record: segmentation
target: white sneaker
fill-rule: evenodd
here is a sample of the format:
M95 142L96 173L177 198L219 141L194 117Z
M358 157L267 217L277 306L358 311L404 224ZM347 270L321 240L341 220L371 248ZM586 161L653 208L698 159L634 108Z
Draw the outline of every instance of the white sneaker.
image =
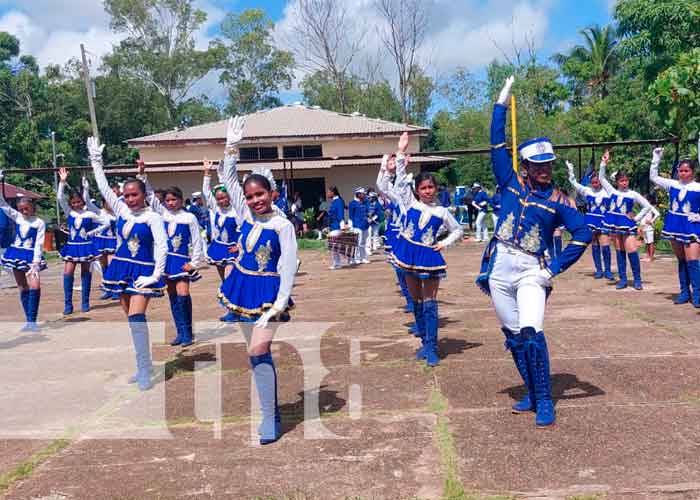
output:
M335 270L340 269L343 267L341 266L332 265L327 269L331 270Z
M369 260L365 259L364 259L360 262L363 264L369 264L370 262Z

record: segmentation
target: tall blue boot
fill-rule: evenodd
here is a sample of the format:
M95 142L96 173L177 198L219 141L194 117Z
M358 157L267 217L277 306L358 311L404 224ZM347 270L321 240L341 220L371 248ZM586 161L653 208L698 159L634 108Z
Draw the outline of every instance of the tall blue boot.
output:
M260 444L264 445L272 443L278 440L281 436L281 420L278 406L277 393L277 377L274 362L270 352L256 356L250 356L250 361L256 386L260 401L262 417L262 421L258 429L260 437Z
M555 256L559 256L561 254L562 250L562 237L560 236L554 236L553 241L554 239L554 250Z
M174 324L176 328L176 338L171 342L170 346L176 346L181 344L182 342L183 331L182 326L182 313L180 309L180 303L176 294L169 294L169 298L171 310L172 315Z
M400 288L401 293L407 303L403 311L407 313L412 313L414 304L412 299L409 293L408 288L406 281L405 272L401 269L395 267L395 272L397 276L397 280Z
M28 331L39 331L39 328L37 324L37 320L40 301L41 291L40 289L30 289L28 299L28 312L27 319L28 321L25 327Z
M611 250L609 245L604 245L601 249L602 253L604 270L604 277L610 281L614 280L614 276L611 269Z
M525 342L525 349L529 370L532 377L535 397L536 425L542 427L554 424L556 418L555 411L551 395L550 366L548 350L545 338L543 332L535 332L534 328L527 327L520 330Z
M617 263L619 276L619 280L616 285L616 289L623 289L627 287L627 255L625 251L617 250Z
M420 360L425 359L425 323L423 311L423 301L413 301L413 312L415 320L415 331L414 335L421 339L421 347L416 352L416 360Z
M152 386L151 378L152 368L148 325L145 314L135 314L129 316L128 319L135 351L136 365L137 370L136 375L136 381L140 390L143 391L149 390Z
M685 304L691 300L690 283L690 275L687 260L678 260L678 276L680 288L680 293L673 300L674 304Z
M22 290L20 293L20 298L23 309L25 316L26 321L29 322L29 312L28 305L29 295L29 291L28 289L26 290Z
M92 272L87 272L85 273L81 273L81 311L86 312L90 311L90 298L91 288Z
M603 278L603 272L601 262L601 249L600 245L592 245L591 248L592 256L594 264L595 270L594 278L599 279Z
M643 290L641 272L641 265L639 256L637 252L632 252L627 254L629 259L633 277L633 285L636 290Z
M191 295L183 296L178 295L177 298L181 321L181 347L186 347L193 344L192 306Z
M72 314L74 310L73 307L73 292L74 276L72 275L64 274L63 277L64 299L64 309L63 314L68 315Z
M525 343L522 336L504 327L501 330L506 335L505 348L510 351L517 369L527 388L527 393L524 398L512 405L513 413L520 413L532 411L535 409L534 389L532 379L530 375L525 350Z
M427 366L433 367L439 365L438 344L438 305L436 300L428 300L423 302L423 322L425 327L424 344L424 353Z
M690 284L692 289L692 303L695 308L700 308L700 260L687 260L687 266Z

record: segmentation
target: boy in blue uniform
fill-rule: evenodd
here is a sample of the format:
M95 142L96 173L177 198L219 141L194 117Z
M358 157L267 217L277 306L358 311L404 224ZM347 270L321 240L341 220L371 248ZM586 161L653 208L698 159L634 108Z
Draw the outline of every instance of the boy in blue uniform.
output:
M567 204L563 196L552 184L552 166L555 159L551 142L545 137L525 142L518 148L527 177L523 178L514 171L506 146L505 124L510 91L514 79L511 75L507 80L494 107L491 129L492 167L502 194L501 212L495 234L485 251L480 275L476 282L484 292L490 295L506 338L506 348L510 350L518 370L528 389L528 394L513 406L514 413L536 411L536 426L546 426L555 423L555 413L551 393L548 349L543 331L543 323L546 299L552 288L552 279L576 262L585 251L592 237L581 214ZM545 250L551 247L554 230L562 224L572 235L571 241L563 251L549 262L545 261Z
M345 224L345 204L343 199L340 195L336 186L332 186L327 191L327 198L330 202L330 206L327 213L329 229L330 229L329 237L336 237L340 235ZM342 268L341 255L338 251L332 251L331 252L333 262L330 268L332 270Z
M476 220L476 236L475 241L477 242L488 241L488 227L486 221L486 217L488 213L488 208L490 201L488 194L483 190L480 184L476 183L472 186L473 196L472 206L478 213Z
M355 264L368 264L366 244L369 232L369 204L366 198L366 192L364 188L359 187L354 190L355 198L348 206L348 216L353 228L359 234L357 256L356 254Z

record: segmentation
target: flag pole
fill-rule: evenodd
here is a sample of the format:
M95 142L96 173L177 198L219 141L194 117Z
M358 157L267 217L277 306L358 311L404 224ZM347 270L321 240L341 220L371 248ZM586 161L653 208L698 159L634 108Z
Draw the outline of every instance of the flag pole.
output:
M517 175L519 172L518 164L517 141L517 116L516 99L514 95L511 95L511 108L512 148L512 165L515 172Z

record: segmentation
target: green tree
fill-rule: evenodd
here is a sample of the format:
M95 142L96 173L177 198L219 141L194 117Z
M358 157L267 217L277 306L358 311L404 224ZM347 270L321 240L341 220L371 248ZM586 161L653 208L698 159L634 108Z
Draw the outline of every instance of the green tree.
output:
M616 48L617 44L614 28L610 26L600 27L596 25L584 29L579 32L584 38L584 45L577 45L567 54L556 54L552 59L560 65L565 76L573 80L572 91L578 97L587 94L592 94L602 98L608 95L609 81L618 66L618 60Z
M271 35L274 25L261 9L248 9L239 14L229 13L221 26L221 33L224 39L218 41L220 47L224 48L226 56L222 64L223 69L219 81L227 87L229 97L226 113L232 115L249 113L257 110L280 105L280 101L276 94L282 89L290 89L293 78L294 59L292 53L275 48Z
M421 67L416 66L411 73L412 75L408 85L408 98L406 104L407 105L409 122L417 124L423 124L427 123L428 117L428 112L432 103L432 96L436 87L432 78L424 73Z
M210 47L206 50L196 50L194 36L206 19L206 13L194 7L194 0L104 0L105 9L111 18L110 25L115 32L127 35L104 61L106 66L119 74L127 74L152 86L164 100L170 124L175 125L178 120L178 106L186 100L193 86L219 64L222 56L222 48Z

